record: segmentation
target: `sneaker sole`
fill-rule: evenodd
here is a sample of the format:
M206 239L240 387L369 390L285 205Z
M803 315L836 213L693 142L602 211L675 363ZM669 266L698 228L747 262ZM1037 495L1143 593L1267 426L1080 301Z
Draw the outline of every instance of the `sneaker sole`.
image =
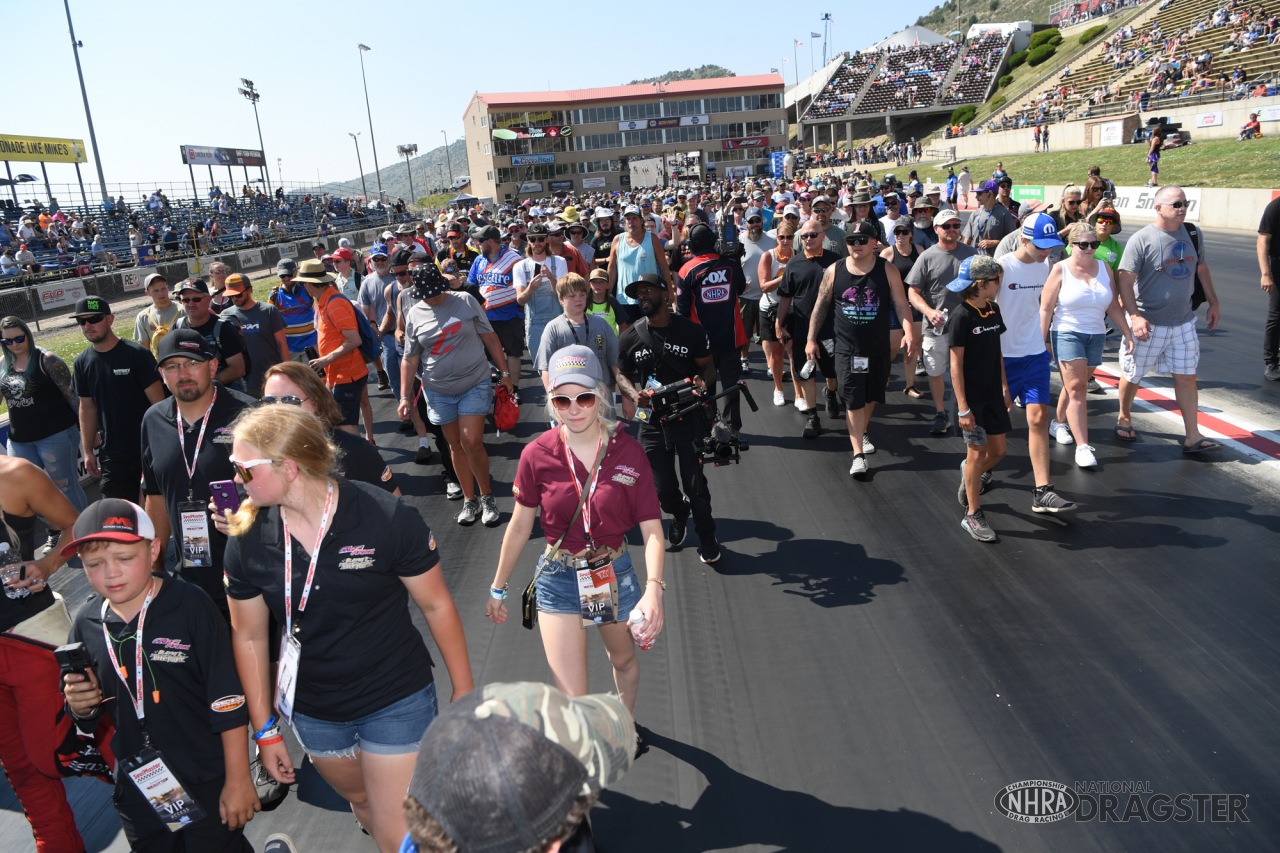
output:
M698 559L705 564L711 565L720 561L722 557L722 553L718 553L713 557L709 558L705 556L700 555Z
M1048 507L1042 506L1033 502L1031 508L1033 512L1042 513L1057 514L1061 512L1068 512L1075 509L1075 503L1065 507Z
M975 541L986 543L992 543L998 541L998 537L993 533L988 537L983 537L971 530L967 524L962 519L961 526Z
M502 519L500 517L491 521L486 521L482 520L483 526L490 528L498 527Z

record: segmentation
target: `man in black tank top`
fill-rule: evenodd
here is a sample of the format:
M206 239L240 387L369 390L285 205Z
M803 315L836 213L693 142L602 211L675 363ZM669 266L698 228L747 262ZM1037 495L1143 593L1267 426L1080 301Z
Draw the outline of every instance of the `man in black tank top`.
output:
M813 310L806 350L810 358L816 358L820 348L817 333L828 310L833 310L835 341L835 362L839 393L843 401L854 458L849 474L862 481L868 472L867 454L874 453L875 447L865 436L876 403L884 403L889 366L890 324L890 305L894 305L902 324L908 355L917 354L920 345L899 272L892 265L877 255L875 229L869 222L857 222L846 237L850 256L827 268Z

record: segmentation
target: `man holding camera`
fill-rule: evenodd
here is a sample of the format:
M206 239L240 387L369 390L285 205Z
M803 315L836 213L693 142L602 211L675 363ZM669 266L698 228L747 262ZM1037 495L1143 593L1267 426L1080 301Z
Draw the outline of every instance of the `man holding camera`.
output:
M716 377L707 332L693 320L670 313L667 281L657 274L644 274L626 286L626 294L637 302L642 318L622 333L619 342L619 391L636 405L641 424L639 438L652 468L662 509L673 516L667 537L674 551L680 549L686 537L688 517L692 514L700 542L699 555L703 563L712 564L720 560L721 552L716 536L709 491L697 443L709 434L709 422L701 407L672 421L663 421L671 406L654 403L656 389L690 378L698 390L703 392ZM679 465L679 484L675 476Z

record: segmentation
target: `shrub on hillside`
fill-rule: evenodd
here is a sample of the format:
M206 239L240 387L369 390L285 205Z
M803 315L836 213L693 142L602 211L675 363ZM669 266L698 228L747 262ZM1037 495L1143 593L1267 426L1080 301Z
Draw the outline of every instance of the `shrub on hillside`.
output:
M1061 39L1060 31L1055 28L1048 28L1037 32L1032 35L1028 46L1030 50L1034 50L1035 48L1048 43L1056 36Z
M951 115L949 121L950 125L967 124L971 123L976 114L977 108L973 105L967 105L956 108Z
M1002 76L999 80L999 87L1004 88L1008 86L1012 83L1014 78L1012 74L1008 74Z
M1106 24L1100 24L1089 28L1079 35L1079 44L1084 45L1095 39L1103 33L1106 29Z
M1004 107L1007 102L1007 99L1005 95L1001 94L994 97L989 104L991 112L995 112Z
M1012 54L1009 59L1009 66L1010 70L1015 69L1021 65L1027 60L1029 52L1028 50L1024 50Z
M1044 44L1032 50L1028 56L1027 63L1030 67L1035 67L1043 63L1052 57L1056 51L1056 46L1047 44Z

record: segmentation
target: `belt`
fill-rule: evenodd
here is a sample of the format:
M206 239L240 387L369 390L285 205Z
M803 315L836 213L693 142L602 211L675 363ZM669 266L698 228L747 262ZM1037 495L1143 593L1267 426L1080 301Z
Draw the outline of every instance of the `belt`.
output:
M557 562L563 563L574 558L585 557L590 549L584 549L576 554L563 549L552 554L552 559ZM616 549L607 549L611 560L616 560L626 552L625 542L622 546Z

